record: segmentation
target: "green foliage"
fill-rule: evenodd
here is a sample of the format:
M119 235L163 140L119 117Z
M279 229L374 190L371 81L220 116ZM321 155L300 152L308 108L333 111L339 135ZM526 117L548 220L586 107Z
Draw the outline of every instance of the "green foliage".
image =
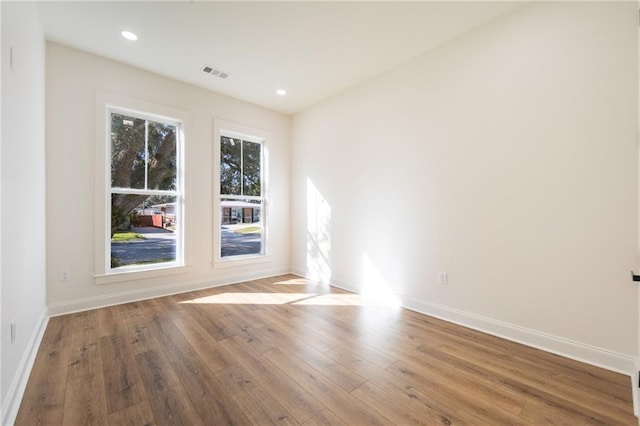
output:
M176 190L177 162L177 149L176 126L128 116L122 114L112 113L111 118L111 188ZM149 196L134 194L112 194L111 234L128 225L128 216Z
M261 146L257 143L243 141L243 146L243 195L256 196L261 196L261 172L260 168L261 162Z
M220 157L220 193L225 194L240 195L241 164L241 143L237 142L233 139L223 136L221 138Z
M262 150L260 144L222 136L220 150L220 193L224 195L238 195L261 196L261 160Z
M141 234L133 232L117 231L112 235L111 240L113 242L125 242L139 240L146 240L146 238Z
M176 167L177 163L176 132L175 126L113 113L111 121L111 173L112 187L139 189L152 189L171 190L175 189ZM145 171L147 175L147 181L145 186ZM145 151L145 139L147 143Z
M171 195L167 196L156 195L152 195L147 198L145 204L148 206L156 205L161 204L172 203L176 201L176 197Z

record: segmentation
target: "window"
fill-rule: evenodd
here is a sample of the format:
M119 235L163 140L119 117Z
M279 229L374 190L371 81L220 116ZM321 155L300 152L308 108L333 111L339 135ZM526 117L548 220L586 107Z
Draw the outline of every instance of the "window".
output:
M136 112L113 108L109 108L110 154L107 159L110 169L110 179L107 190L107 199L110 204L106 227L109 234L106 271L111 272L142 270L181 265L183 261L182 214L181 165L180 150L182 137L181 122Z
M265 255L264 209L265 205L264 187L263 140L255 138L227 133L221 133L219 140L219 184L219 206L220 210L219 257L224 259Z

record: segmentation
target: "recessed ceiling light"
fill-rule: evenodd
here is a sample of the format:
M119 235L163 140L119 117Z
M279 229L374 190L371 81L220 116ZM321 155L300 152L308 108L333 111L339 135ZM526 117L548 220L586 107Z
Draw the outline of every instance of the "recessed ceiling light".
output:
M128 40L135 41L138 39L137 35L134 33L129 31L123 30L122 32L121 30L121 35L126 39Z
M277 95L283 96L287 94L287 91L283 89L278 89L276 92Z

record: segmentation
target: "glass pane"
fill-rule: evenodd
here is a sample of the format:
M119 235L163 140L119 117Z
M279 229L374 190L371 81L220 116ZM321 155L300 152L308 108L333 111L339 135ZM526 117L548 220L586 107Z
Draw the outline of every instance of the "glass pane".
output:
M237 139L221 136L220 161L220 194L241 195L241 185L240 181L241 177L241 141Z
M221 204L221 257L248 255L257 255L263 253L263 243L262 204L260 201L236 200L222 199Z
M143 189L145 185L145 120L140 119L120 114L111 113L111 187Z
M261 196L261 145L258 143L243 141L243 195L256 196Z
M111 194L111 238L110 242L111 258L111 267L116 268L129 265L155 264L176 261L177 223L176 196L154 196L131 194Z
M176 190L177 153L176 144L176 126L157 122L148 121L148 176L147 189L162 190Z

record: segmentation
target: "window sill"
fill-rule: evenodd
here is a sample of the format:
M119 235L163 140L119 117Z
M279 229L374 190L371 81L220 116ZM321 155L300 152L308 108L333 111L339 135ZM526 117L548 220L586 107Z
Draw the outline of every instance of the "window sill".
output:
M190 271L190 267L183 265L177 266L170 266L144 270L121 271L108 274L94 275L94 281L96 285L100 285L124 282L128 281L159 277L164 276L186 273Z
M272 261L272 256L268 255L259 255L261 256L238 257L227 259L218 259L211 262L214 269L221 269L235 267L240 267L255 264L264 263Z

